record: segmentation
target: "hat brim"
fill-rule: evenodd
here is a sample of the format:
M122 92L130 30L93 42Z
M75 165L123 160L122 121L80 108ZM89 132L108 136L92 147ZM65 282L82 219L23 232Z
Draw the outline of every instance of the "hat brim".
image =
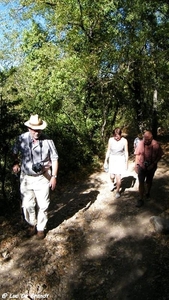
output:
M46 128L47 127L47 123L43 120L42 119L42 124L40 125L33 125L29 123L31 122L27 121L25 122L24 125L32 129L37 130L42 130Z

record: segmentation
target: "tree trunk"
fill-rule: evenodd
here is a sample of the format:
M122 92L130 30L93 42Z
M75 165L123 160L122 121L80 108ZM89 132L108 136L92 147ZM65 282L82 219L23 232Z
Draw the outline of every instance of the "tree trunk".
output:
M152 123L152 133L154 138L156 139L157 137L158 119L157 121L157 91L155 88L153 96L153 108Z

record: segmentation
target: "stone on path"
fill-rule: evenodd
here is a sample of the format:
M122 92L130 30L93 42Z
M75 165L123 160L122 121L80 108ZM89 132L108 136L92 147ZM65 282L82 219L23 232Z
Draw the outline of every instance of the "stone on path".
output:
M162 217L158 216L152 216L150 219L150 221L153 225L156 232L159 233L169 233L169 219L166 219Z

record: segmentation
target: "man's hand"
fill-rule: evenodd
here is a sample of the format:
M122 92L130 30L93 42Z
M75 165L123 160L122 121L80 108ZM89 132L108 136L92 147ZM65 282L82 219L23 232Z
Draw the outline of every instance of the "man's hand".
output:
M20 172L20 168L19 164L14 164L12 168L14 173L16 174Z
M57 179L55 177L51 177L50 182L49 184L52 191L56 188Z

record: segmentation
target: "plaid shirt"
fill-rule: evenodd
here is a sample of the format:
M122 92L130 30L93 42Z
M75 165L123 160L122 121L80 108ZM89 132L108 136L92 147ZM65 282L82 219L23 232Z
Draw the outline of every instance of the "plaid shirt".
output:
M37 141L38 142L34 144L29 132L28 132L21 134L18 138L14 146L13 147L13 152L16 156L20 154L21 160L21 172L22 172L28 175L36 175L36 174L32 169L32 165L37 163L41 163L42 167L42 171L37 174L41 174L43 173L51 167L52 163L52 161L54 161L58 160L58 153L54 144L53 140L49 139L47 136L42 133Z

